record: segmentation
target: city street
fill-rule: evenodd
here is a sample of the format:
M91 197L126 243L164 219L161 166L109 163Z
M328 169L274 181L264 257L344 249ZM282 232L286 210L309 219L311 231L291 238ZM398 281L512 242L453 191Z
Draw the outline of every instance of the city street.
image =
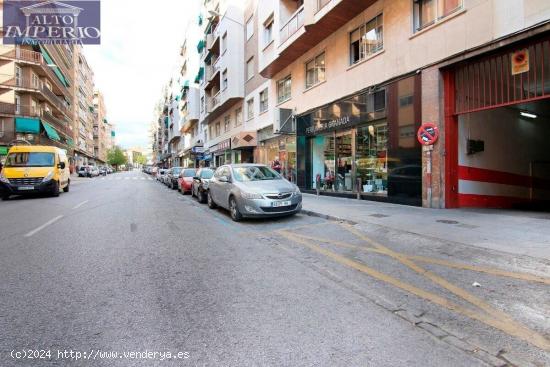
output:
M189 196L170 189L144 173L133 171L89 179L74 178L69 192L58 197L14 198L0 203L0 366L92 365L97 366L162 366L166 365L227 366L550 366L550 263L546 260L472 247L381 226L338 222L303 214L287 218L233 222L226 211L210 209ZM116 357L117 363L104 353L142 352L185 353L178 359ZM51 350L51 359L13 359L12 351ZM87 361L58 358L58 350L80 352Z

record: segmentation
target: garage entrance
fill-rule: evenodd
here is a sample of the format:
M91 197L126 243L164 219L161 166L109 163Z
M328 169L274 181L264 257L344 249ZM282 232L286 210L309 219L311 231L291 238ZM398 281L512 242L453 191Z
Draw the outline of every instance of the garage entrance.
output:
M446 185L447 207L521 208L550 210L550 40L546 38L533 41L487 56L457 66L445 75L446 145Z

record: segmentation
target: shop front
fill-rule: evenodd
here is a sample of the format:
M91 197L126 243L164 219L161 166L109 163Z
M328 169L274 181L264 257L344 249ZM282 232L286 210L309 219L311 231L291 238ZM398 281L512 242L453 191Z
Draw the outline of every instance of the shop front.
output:
M324 194L350 196L359 194L366 199L396 202L421 206L422 174L421 147L415 136L420 123L420 76L411 76L378 88L374 91L363 92L319 108L298 117L297 126L297 185L304 190L318 190Z
M213 146L209 147L210 154L212 154L212 161L214 167L218 167L228 163L232 162L231 139L226 139Z
M252 163L254 159L254 149L257 145L257 131L249 132L244 132L244 131L234 135L231 139L231 144L233 152L232 163Z
M271 125L258 131L258 138L259 144L255 151L255 162L265 164L271 167L283 175L288 180L292 182L296 182L296 135L277 135L273 134L273 126Z

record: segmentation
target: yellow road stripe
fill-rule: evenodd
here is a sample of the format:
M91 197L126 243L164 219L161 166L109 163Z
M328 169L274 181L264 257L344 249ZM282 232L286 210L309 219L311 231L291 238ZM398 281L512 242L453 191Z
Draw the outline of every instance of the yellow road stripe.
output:
M517 337L545 350L550 350L550 341L540 334L517 323L507 315L486 305L475 297L468 294L461 289L436 276L427 272L413 263L411 265L419 271L424 271L420 274L427 275L430 279L435 278L439 285L446 287L451 287L448 290L452 292L465 293L470 302L483 309L487 308L491 311L488 316L463 307L452 302L445 298L407 283L371 268L364 264L350 259L325 249L312 242L284 230L278 232L292 241L302 244L314 251L326 256L334 260L339 263L355 269L367 274L375 278L390 284L431 302L496 328L510 335ZM397 260L408 266L407 264L402 262L403 259L398 256ZM492 317L494 313L499 314L500 317L496 318ZM481 307L476 303L481 303Z
M410 260L426 263L440 265L451 268L467 270L484 273L497 276L512 278L525 281L541 283L550 285L550 278L535 275L526 273L512 272L499 269L465 264L456 263L440 259L412 255L402 254L400 255ZM386 254L385 252L376 248L365 247L344 242L325 238L321 238L302 234L294 234L300 237L308 239L317 242L333 244L341 247L360 250L368 252L372 252L382 254Z

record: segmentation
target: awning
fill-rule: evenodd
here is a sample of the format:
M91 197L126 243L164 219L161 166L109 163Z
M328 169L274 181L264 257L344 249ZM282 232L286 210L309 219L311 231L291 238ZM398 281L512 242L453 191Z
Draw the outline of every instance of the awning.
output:
M111 136L114 137L115 137L115 131L111 131Z
M0 155L7 155L9 148L4 146L0 146Z
M42 120L42 124L45 130L48 137L53 140L60 141L60 138L57 132L52 126L47 123L43 121Z
M170 123L170 118L167 116L165 116L164 119L165 127L168 128Z
M16 132L24 133L28 133L39 134L40 132L40 120L35 118L26 118L16 117L15 122Z
M200 67L200 68L197 75L195 79L195 83L199 83L202 79L204 75L204 67Z
M202 53L202 49L203 50L205 46L205 42L204 40L200 40L197 45L197 49L198 53Z
M39 45L43 57L48 65L48 67L50 67L49 65L52 65L51 68L63 85L67 87L69 86L69 84L62 73L61 72L58 66L52 66L56 64L51 57L44 47L41 45Z

